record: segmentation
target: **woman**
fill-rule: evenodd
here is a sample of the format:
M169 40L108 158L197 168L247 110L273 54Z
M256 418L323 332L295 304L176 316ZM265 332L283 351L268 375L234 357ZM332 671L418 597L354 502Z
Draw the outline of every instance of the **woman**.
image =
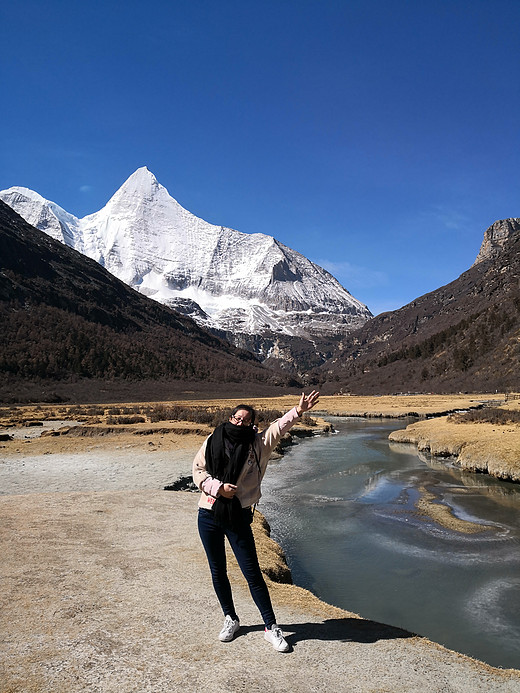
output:
M307 396L302 392L300 403L261 433L254 427L255 411L250 405L238 405L231 414L229 421L217 427L200 448L193 462L193 480L202 493L199 503L198 524L199 534L208 559L214 588L225 617L224 624L218 638L223 642L232 641L240 626L239 617L236 613L226 567L225 536L229 542L265 624L265 639L270 642L277 651L284 652L289 651L289 646L276 622L269 593L259 566L251 525L252 519L251 508L261 497L261 483L272 451L280 439L293 425L304 412L308 411L318 402L319 392L313 391Z

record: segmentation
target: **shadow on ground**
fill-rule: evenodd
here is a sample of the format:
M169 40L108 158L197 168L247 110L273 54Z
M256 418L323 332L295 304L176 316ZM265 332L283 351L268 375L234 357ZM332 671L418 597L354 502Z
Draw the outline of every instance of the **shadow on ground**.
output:
M390 640L417 637L414 633L395 627L368 620L353 618L341 618L337 619L328 619L320 623L309 622L303 623L283 623L282 627L287 641L292 645L304 640L336 641L347 642L372 643L381 640ZM242 626L237 636L244 635L248 633L263 630L263 625Z

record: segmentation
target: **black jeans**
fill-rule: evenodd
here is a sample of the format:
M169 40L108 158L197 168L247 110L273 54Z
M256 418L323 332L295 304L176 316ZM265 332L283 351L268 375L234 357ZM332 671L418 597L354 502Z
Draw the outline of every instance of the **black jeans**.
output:
M259 566L255 544L251 528L251 509L242 509L243 523L237 532L220 526L215 523L213 511L199 508L198 519L198 528L200 537L208 559L214 588L224 614L230 616L234 619L238 618L235 610L230 583L228 578L226 566L225 537L227 537L242 572L247 581L253 599L260 612L266 626L269 627L276 622L269 593Z

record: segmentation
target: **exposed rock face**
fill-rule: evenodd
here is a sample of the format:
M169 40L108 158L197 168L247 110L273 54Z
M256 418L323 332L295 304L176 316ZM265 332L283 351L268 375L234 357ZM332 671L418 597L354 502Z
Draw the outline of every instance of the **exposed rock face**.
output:
M512 237L520 232L520 219L516 218L501 220L495 222L485 231L483 241L478 255L474 263L476 265L486 259L494 259L499 255Z
M225 227L212 225L196 217L179 205L145 167L135 171L101 211L79 219L27 188L11 188L0 193L0 197L31 224L95 260L116 276L140 292L189 316L205 327L238 335L286 336L308 339L342 336L365 323L372 316L367 307L351 296L332 275L303 256L265 234L247 234Z
M451 283L416 299L398 310L378 315L359 329L346 336L333 358L328 361L316 378L323 378L324 370L333 391L343 390L365 394L371 393L471 391L519 390L520 380L520 218L495 222L485 233L479 257L472 267Z

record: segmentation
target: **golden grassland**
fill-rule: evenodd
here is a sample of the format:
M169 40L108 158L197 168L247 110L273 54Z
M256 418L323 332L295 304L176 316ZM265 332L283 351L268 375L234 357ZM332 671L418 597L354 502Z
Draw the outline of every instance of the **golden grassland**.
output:
M478 406L482 401L499 404L504 401L504 394L485 394L469 395L465 394L443 395L433 395L348 396L343 395L321 396L316 410L330 415L349 416L362 416L403 417L409 415L424 416L451 412L460 409L465 409ZM246 402L258 409L278 409L285 412L298 402L298 398L293 395L267 398L251 398ZM212 408L233 408L237 403L237 399L220 399L193 400L181 403L186 406L206 406ZM173 403L181 404L179 400Z
M179 407L196 412L227 411L238 403L236 399L222 399L179 400L150 403L134 403L111 405L26 405L0 408L0 429L7 434L16 427L19 435L12 440L2 442L2 453L49 454L56 452L75 452L124 446L129 448L142 449L151 445L160 445L163 450L199 447L202 438L212 431L211 423L168 419L168 408ZM446 415L451 412L479 407L484 405L520 411L520 399L505 400L504 394L478 394L367 396L326 396L321 398L312 416L318 423L316 430L323 430L325 423L318 415L327 415L400 418L412 415L422 418L404 430L392 432L390 439L395 442L415 444L419 450L442 456L451 455L464 469L486 472L497 477L520 481L520 424L456 423ZM247 402L260 410L285 412L298 402L298 396L289 395L269 398L253 398ZM34 424L40 425L53 421L64 423L56 430L43 430L41 435L25 436L19 427L34 431ZM152 412L165 411L165 420L154 421Z
M392 432L389 437L390 441L398 443L411 443L417 446L418 450L427 452L437 456L449 456L455 458L458 465L469 471L484 472L496 477L520 482L520 424L499 425L488 423L455 423L446 416L417 422L409 425L406 429Z
M442 395L422 395L348 396L343 395L321 396L316 409L331 415L400 417L412 414L420 416L435 415L478 406L483 402L491 403L497 405L503 403L505 398L503 394L464 394ZM177 399L152 403L94 404L75 405L65 404L40 404L0 406L0 426L15 422L22 423L40 419L65 419L80 416L88 421L101 417L106 417L120 410L127 410L127 413L138 413L142 411L160 407L179 406L186 408L229 409L240 403L236 398L220 398L216 399ZM249 398L246 402L259 409L278 409L282 411L288 410L298 402L298 396L286 395L278 397Z

